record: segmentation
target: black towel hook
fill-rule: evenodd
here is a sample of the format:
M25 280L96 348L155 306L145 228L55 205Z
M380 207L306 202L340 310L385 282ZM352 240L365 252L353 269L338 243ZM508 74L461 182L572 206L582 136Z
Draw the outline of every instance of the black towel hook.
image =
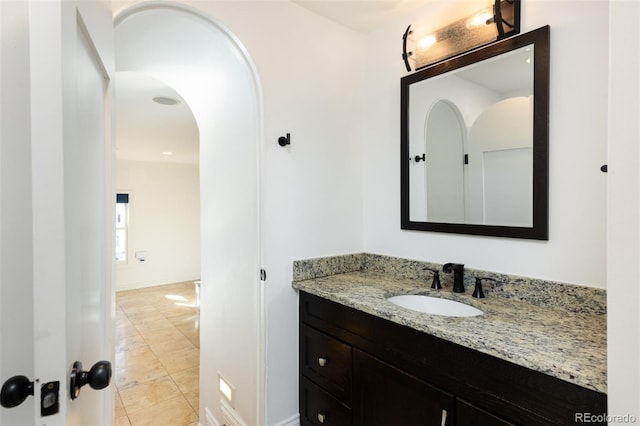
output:
M278 142L278 143L281 147L285 147L286 145L290 145L291 141L290 140L290 133L286 133L286 136L283 136L279 137Z

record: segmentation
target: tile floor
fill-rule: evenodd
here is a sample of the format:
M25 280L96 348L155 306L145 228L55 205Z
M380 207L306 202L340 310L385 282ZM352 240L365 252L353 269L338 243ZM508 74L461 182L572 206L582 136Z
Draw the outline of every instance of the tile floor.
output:
M190 281L127 291L117 292L116 324L115 387L115 426L128 425L132 426L151 425L189 426L198 424L199 401L199 309L196 304L195 284Z

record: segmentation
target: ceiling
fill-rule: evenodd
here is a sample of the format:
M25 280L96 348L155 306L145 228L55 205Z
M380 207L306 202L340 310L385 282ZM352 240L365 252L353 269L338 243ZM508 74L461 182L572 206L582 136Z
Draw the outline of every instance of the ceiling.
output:
M291 1L315 13L354 30L365 34L384 24L402 16L406 16L410 12L424 6L429 2L434 0L293 0Z
M117 72L115 77L116 123L116 158L121 160L188 163L197 164L199 160L199 131L194 117L189 107L177 92L165 84L142 73L130 72ZM152 101L156 97L172 98L179 102L175 105L164 105Z
M476 63L461 69L456 72L457 76L465 79L500 94L507 94L518 91L533 91L533 52L532 47L528 46L516 50L505 53L493 58Z

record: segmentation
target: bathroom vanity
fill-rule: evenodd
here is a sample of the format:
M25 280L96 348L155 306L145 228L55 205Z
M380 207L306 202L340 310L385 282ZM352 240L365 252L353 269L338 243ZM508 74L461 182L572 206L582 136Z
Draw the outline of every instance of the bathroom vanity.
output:
M366 254L294 261L293 285L299 292L299 388L300 422L304 425L532 425L606 422L606 294L603 290L464 268L461 263L437 264ZM400 135L401 229L410 230L548 240L549 26L545 26L428 66L401 78L401 130ZM435 305L451 305L467 307L475 316L436 315ZM488 282L483 298L472 298L474 282ZM412 309L394 304L394 296L402 296ZM444 272L443 288L438 290L436 272Z
M360 265L354 272L343 272L344 264L325 276L299 275L293 286L300 291L300 424L417 425L449 425L574 424L582 413L605 416L606 410L606 315L593 306L581 289L563 288L557 303L536 304L500 294L500 285L488 289L486 299L472 299L469 286L464 294L453 294L446 279L442 291L430 290L428 280L403 277L385 266L382 273ZM386 300L396 294L425 294L460 301L482 310L484 315L466 318L430 315L402 308ZM569 300L581 301L585 308L571 309Z

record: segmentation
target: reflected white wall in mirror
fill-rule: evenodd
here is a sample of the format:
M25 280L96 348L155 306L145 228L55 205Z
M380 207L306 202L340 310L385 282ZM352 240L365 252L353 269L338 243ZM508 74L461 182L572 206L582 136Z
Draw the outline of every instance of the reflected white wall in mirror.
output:
M470 129L469 142L466 148L469 155L469 164L465 166L467 185L468 202L465 217L467 223L531 227L533 223L533 142L531 125L533 117L532 106L532 96L520 96L505 99L496 103L483 112L476 120Z

